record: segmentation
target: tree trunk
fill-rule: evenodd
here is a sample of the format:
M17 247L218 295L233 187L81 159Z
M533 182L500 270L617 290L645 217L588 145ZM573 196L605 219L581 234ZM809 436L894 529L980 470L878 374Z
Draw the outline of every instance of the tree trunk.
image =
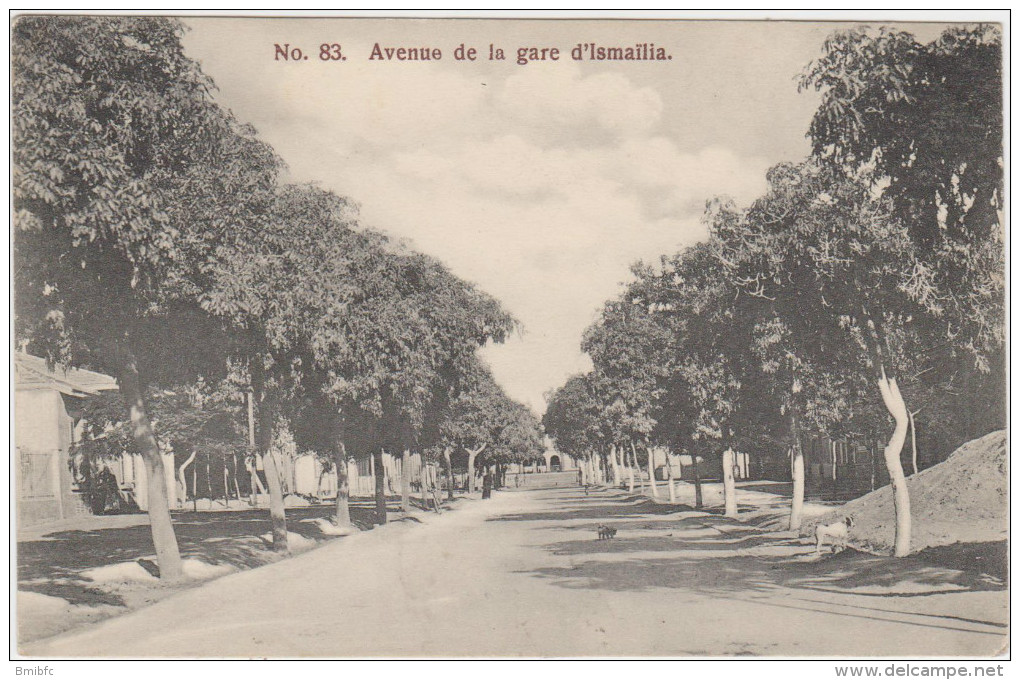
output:
M183 508L188 498L188 488L186 476L186 469L195 459L197 455L197 450L193 450L190 455L180 467L178 471L178 474L183 494L180 500L180 504Z
M258 404L258 447L263 459L263 463L270 499L270 512L272 527L273 551L278 552L288 552L286 517L280 472L280 466L273 446L275 413L271 399L262 392L260 385L256 388Z
M917 450L915 412L909 412L909 422L911 435L912 451L912 468L915 475L918 473L918 463Z
M909 413L899 389L895 378L887 378L883 366L879 383L879 387L884 404L895 420L895 429L885 449L884 455L892 486L896 519L896 531L894 556L903 557L909 554L911 539L911 516L909 494L900 456L904 445L909 424Z
M423 511L428 511L428 499L429 483L427 471L427 466L425 463L423 455L419 474L421 486L421 493L422 507Z
M666 456L666 472L668 489L669 501L672 505L676 503L676 496L673 476L672 471L672 464L670 460L668 450Z
M251 453L256 450L255 428L254 415L254 396L250 388L246 394L247 408L248 444ZM249 469L250 473L250 502L252 507L257 507L257 489L262 485L257 475L257 462L254 457L253 453Z
M405 513L410 512L410 453L408 449L404 449L401 458L400 480L401 496L400 509Z
M443 452L444 460L447 472L448 482L448 501L454 501L454 476L451 457L451 451L449 447L446 447Z
M224 494L224 503L225 507L229 507L229 482L228 471L225 456L222 460L223 464L223 472Z
M483 444L475 450L468 450L469 457L468 462L468 489L469 493L474 493L476 489L475 462L477 456L486 448L487 444Z
M320 460L319 464L320 470L317 479L315 494L314 494L317 499L321 502L323 498L322 489L322 483L323 479L327 473L327 469L324 464L323 465Z
M241 502L241 494L239 486L238 477L238 467L236 454L232 455L233 469L233 480L236 496L239 503Z
M654 471L654 450L646 445L647 464L651 493L652 497L658 499L659 497L658 489Z
M377 523L382 524L387 524L387 510L385 470L382 449L376 449L373 453L376 509Z
M613 478L612 481L613 486L618 486L621 482L621 478L619 466L617 458L617 451L615 446L611 447L609 455Z
M624 488L627 483L628 473L627 475L628 467L626 463L626 458L623 447L619 446L614 449L615 462L620 473L616 485L620 488Z
M789 526L790 531L798 531L802 525L805 488L805 470L803 450L800 437L799 424L796 415L791 412L791 436L792 440L791 455L791 469L793 488Z
M629 460L625 449L621 446L621 454L628 476L628 490L630 494L634 493L635 486L634 469Z
M636 471L638 475L638 480L640 484L640 489L641 493L644 493L645 485L638 460L635 443L631 442L632 466L632 475Z
M692 453L692 466L695 490L695 508L700 510L703 506L703 497L699 466L698 463L698 457L696 453Z
M257 467L254 458L252 462L246 462L250 476L250 505L257 508L258 502L257 498L258 494L258 486L260 485L260 481L257 476Z
M724 451L722 457L724 491L725 517L736 517L738 513L736 497L736 491L734 475L734 452L731 447L727 447Z
M350 489L346 449L343 441L337 441L335 448L335 459L334 464L336 469L337 489L334 523L339 527L348 527L352 525L349 505Z
M170 515L168 494L163 462L147 412L135 358L129 354L122 359L118 379L119 389L129 409L133 439L137 449L141 454L146 474L148 499L147 508L161 581L174 582L183 579L183 565Z
M475 489L475 459L477 454L475 452L468 450L469 459L468 457L467 475L468 493L474 493Z
M441 475L438 463L430 469L430 478L431 498L434 510L438 514L442 514L442 494Z
M270 499L270 512L272 524L273 550L277 552L288 552L287 531L285 509L280 472L280 467L275 451L270 447L263 455L263 459Z

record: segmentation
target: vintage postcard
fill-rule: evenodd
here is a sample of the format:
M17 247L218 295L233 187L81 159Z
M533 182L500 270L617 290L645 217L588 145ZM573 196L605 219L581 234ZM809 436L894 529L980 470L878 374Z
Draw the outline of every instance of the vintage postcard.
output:
M16 564L12 652L24 660L99 658L885 658L978 657L982 674L1009 653L1006 236L1003 71L1009 28L995 22L287 17L18 14L11 18L11 69L14 448L11 452Z

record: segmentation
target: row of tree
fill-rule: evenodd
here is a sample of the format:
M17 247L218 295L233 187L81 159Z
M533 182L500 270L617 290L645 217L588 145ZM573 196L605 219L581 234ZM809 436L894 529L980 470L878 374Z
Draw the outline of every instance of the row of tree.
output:
M651 265L635 265L632 280L586 332L582 347L593 359L594 371L574 377L552 395L544 423L559 447L577 456L615 457L620 449L658 446L722 462L727 514L737 513L732 471L733 450L790 454L794 490L789 527L800 528L804 489L802 434L862 438L893 427L883 453L896 500L896 556L910 550L910 507L902 461L907 436L928 430L923 442L942 457L966 440L1004 426L1004 268L1001 44L997 29L986 26L954 27L930 44L919 44L910 34L884 30L842 30L826 40L823 56L807 67L800 84L822 91L822 102L810 126L813 154L801 163L783 163L769 170L767 192L744 210L723 198L707 203L708 240Z
M170 515L161 450L220 446L231 455L241 447L254 474L253 455L261 456L270 498L274 548L288 549L280 466L273 443L285 427L300 447L332 459L338 478L336 522L349 525L347 459L373 457L380 473L383 453L446 458L457 448L471 449L486 464L532 458L540 453L539 424L531 413L505 396L475 354L479 346L505 340L516 324L496 300L450 273L442 264L359 225L354 203L315 186L282 184L283 163L266 143L214 100L214 85L182 51L180 22L158 17L50 17L21 17L12 29L12 90L15 330L19 345L60 365L88 366L116 376L126 413L98 409L86 440L93 451L134 451L142 455L148 480L148 507L161 578L180 579L182 566ZM147 399L158 395L164 405L165 436L157 436ZM382 473L376 475L378 521L386 521L386 499ZM407 508L409 482L404 475L402 501Z

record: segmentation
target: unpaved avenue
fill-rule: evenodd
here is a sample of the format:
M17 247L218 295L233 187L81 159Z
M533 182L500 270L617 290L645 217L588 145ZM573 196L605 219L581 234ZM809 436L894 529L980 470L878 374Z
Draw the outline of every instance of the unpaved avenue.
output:
M290 560L221 579L79 632L27 645L23 653L44 656L217 656L240 657L363 656L816 655L952 656L993 654L1006 645L1006 592L955 572L909 563L891 579L888 560L838 556L816 563L803 554L809 549L721 518L688 512L673 515L609 491L586 497L576 489L499 493L490 501L467 501L460 510L417 524L408 520L333 543ZM614 541L595 541L594 526L604 520L620 529Z

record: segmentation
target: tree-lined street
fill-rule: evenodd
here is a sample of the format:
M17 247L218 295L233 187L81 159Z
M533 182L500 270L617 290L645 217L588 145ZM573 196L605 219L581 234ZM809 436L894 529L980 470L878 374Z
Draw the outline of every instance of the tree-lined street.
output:
M17 581L35 623L19 650L41 657L991 655L1006 649L1008 453L1002 29L985 23L883 28L854 24L812 27L813 55L783 77L806 98L797 139L767 152L722 149L741 123L705 123L723 108L778 117L786 94L750 91L751 71L712 71L749 56L709 57L730 28L654 21L664 43L702 35L691 62L523 64L453 60L362 68L342 59L277 64L256 82L207 51L222 23L154 16L22 16L12 23L12 204L18 529L27 527ZM559 328L555 351L500 355L527 334L546 336ZM315 100L294 96L313 67L334 69ZM600 296L568 311L573 289ZM286 118L316 132L314 145L300 129L278 126ZM545 275L520 275L513 262L527 261ZM334 26L360 35L358 20L337 19ZM540 374L544 392L520 389ZM748 100L720 104L727 89ZM458 22L436 22L447 37ZM611 223L612 240L592 227ZM720 182L690 181L717 172Z

